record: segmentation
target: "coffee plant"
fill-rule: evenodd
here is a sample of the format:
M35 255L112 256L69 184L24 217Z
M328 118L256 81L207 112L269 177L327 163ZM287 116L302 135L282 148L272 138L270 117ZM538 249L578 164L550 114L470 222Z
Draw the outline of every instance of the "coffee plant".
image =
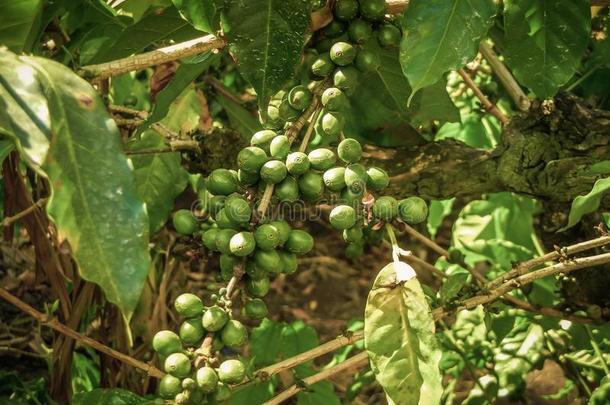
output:
M0 382L0 403L27 404L383 404L610 404L610 302L608 298L610 191L610 2L603 0L282 0L0 0L0 183L3 238L0 251Z

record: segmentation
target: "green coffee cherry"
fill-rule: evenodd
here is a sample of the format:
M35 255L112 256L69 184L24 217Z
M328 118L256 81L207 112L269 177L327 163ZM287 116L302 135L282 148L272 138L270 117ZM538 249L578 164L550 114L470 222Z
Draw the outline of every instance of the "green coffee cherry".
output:
M205 247L210 250L215 251L217 251L216 241L216 237L218 230L218 228L211 228L204 232L202 236L202 241Z
M372 35L372 28L370 24L365 21L360 19L356 19L351 22L348 28L348 34L351 41L358 44L362 44L366 42Z
M236 224L239 224L247 222L250 220L252 214L252 210L249 203L243 197L239 196L232 196L226 199L226 203L224 208L225 214L230 221Z
M196 375L196 380L199 387L204 393L211 393L215 391L218 385L219 379L217 374L213 368L205 366L198 369Z
M186 318L191 318L196 316L200 316L203 312L204 308L203 303L200 298L193 294L188 293L184 293L177 297L174 302L174 306L177 312L182 316Z
M337 148L337 153L340 159L346 163L356 163L361 159L362 155L362 148L360 142L352 138L347 138L340 142Z
M226 196L214 196L210 199L209 204L209 209L211 214L215 216L224 206L226 200Z
M191 363L189 358L185 354L181 353L173 353L168 356L164 363L164 371L178 378L183 378L187 377L190 373L191 369Z
M271 273L277 273L281 272L282 268L282 264L280 256L276 250L257 250L254 255L254 261L255 265L266 272Z
M390 221L397 216L398 212L398 203L395 198L388 196L383 196L378 198L375 202L373 206L373 213L375 217L386 221Z
M246 283L246 289L249 294L255 297L261 298L265 296L269 291L270 283L269 278L265 277L260 279L255 279L249 278Z
M287 157L290 152L290 144L288 138L284 135L279 135L272 139L270 146L270 150L271 156L277 159L283 160Z
M198 224L197 220L191 211L186 209L182 209L175 212L173 216L173 224L174 228L179 234L186 235L192 235L198 228Z
M307 108L310 104L313 98L312 93L308 90L306 86L300 85L291 89L288 96L288 100L292 108L296 109L301 111Z
M163 330L158 332L157 332L153 338L152 345L154 350L162 356L168 356L173 353L182 351L182 343L178 335L171 331L167 330Z
M227 322L229 318L228 314L224 310L217 306L212 306L205 311L202 318L202 325L204 329L211 332L215 332L221 330Z
M281 259L282 263L282 273L287 274L292 274L296 271L298 267L298 263L296 255L295 253L279 250L278 253Z
M245 312L246 316L254 320L260 320L264 318L268 315L268 309L264 301L258 298L253 298L248 301L245 305Z
M237 157L237 163L240 170L247 172L253 173L257 173L265 162L268 160L267 154L265 152L262 148L255 146L249 146L251 147L246 147L240 150ZM238 177L239 179L239 172Z
M374 191L380 191L386 188L389 184L389 177L387 173L383 169L376 167L370 167L367 171L367 187Z
M324 53L319 56L313 63L311 67L311 70L314 75L320 77L325 77L331 74L334 70L336 66L331 59L329 53Z
M396 47L400 45L401 38L402 36L399 28L391 24L384 24L378 28L377 39L380 45L385 48Z
M270 130L261 130L254 133L250 140L251 146L256 146L262 149L264 152L269 153L269 146L272 140L278 134L274 131Z
M202 339L205 333L204 329L199 318L192 319L188 319L181 324L179 331L179 335L182 342L188 346L196 346Z
M278 231L279 239L279 244L276 246L282 246L287 242L289 235L292 230L291 226L284 220L277 220L270 222L269 226L270 225L272 226Z
M232 238L238 232L232 229L220 229L216 234L216 247L218 251L225 254L231 254L230 247L230 242Z
M246 186L251 186L255 184L259 181L259 176L258 171L254 172L250 172L239 169L238 172L238 181L241 185Z
M366 20L371 21L380 21L384 19L385 13L385 0L360 0L360 13Z
M285 121L291 121L291 122L297 119L300 115L300 110L298 110L292 107L287 99L280 104L279 109L280 118Z
M236 384L241 382L245 378L246 370L244 364L240 360L234 359L229 359L221 363L218 369L218 375L221 382L228 384Z
M354 243L361 242L363 238L363 234L362 227L360 226L356 225L352 227L344 230L342 234L344 241L348 243Z
M346 187L345 178L345 167L335 167L327 170L323 175L324 183L327 188L332 191L340 191Z
M326 112L322 117L321 125L323 130L326 135L331 136L338 136L342 131L344 127L344 119L342 114L338 112Z
M229 247L231 254L240 257L248 256L253 252L256 246L255 240L253 234L250 232L239 232L233 236L230 240Z
M286 243L286 249L291 252L297 255L305 255L312 249L314 245L314 241L312 236L308 233L304 231L300 230L292 230Z
M321 101L326 110L331 111L338 111L346 107L348 102L346 97L344 93L339 89L335 87L331 87L326 89L323 93L321 97Z
M359 190L353 191L348 187L347 187L341 191L340 197L342 201L351 206L356 206L361 204L365 189L366 188L360 188Z
M224 384L219 382L215 393L213 397L215 403L223 403L229 399L232 395L232 391L231 388Z
M354 60L356 56L356 49L350 44L346 42L336 42L331 48L329 52L330 57L333 63L339 66L345 66L351 64Z
M367 176L366 169L361 164L355 163L347 166L345 172L345 181L348 188L355 194L363 194L366 188L366 184Z
M281 182L285 178L287 174L287 170L286 166L283 161L276 160L272 160L265 163L262 167L260 171L260 175L261 179L267 183L271 184L275 184Z
M413 196L402 200L399 202L398 211L400 218L404 221L410 224L417 224L423 222L427 218L428 212L428 207L425 201L419 197Z
M176 395L174 399L174 404L177 405L187 405L190 400L190 393L186 391L185 391Z
M180 379L170 374L165 374L162 378L159 383L158 391L161 398L169 400L174 399L176 395L182 391L182 385Z
M358 12L358 0L337 0L335 3L333 12L335 17L340 20L344 20L346 21L351 20L357 16Z
M219 168L221 169L216 169L209 175L206 183L206 187L209 192L215 195L229 195L237 191L238 186L238 182L237 177L230 170Z
M286 178L275 186L274 193L279 200L283 202L293 202L299 199L299 189L297 180L291 176L287 176Z
M310 167L310 162L307 155L301 152L293 152L288 155L286 159L286 167L288 172L294 176L298 176L303 174L309 171Z
M309 152L308 157L311 167L316 170L326 170L332 167L336 162L336 157L332 150L324 148L320 148Z
M361 242L359 243L349 243L346 247L345 251L345 255L348 259L352 260L360 256L364 253L364 246Z
M235 268L241 263L241 259L235 256L228 254L221 254L220 259L220 263L221 279L224 281L229 281L235 272Z
M349 94L355 89L358 83L358 70L351 66L344 66L336 70L333 76L333 85Z
M197 384L195 380L189 377L188 377L182 380L182 387L184 390L191 391L195 390L197 388Z
M266 250L273 250L279 245L280 241L280 235L277 227L272 224L264 224L257 227L254 234L256 245L259 249Z
M223 208L217 213L215 217L216 223L219 229L238 229L240 225L230 220L226 214L226 212L225 208Z
M228 347L232 349L236 349L242 346L246 343L248 338L248 334L245 326L240 322L236 320L229 320L223 328L221 332L221 338L224 344Z
M337 20L333 20L324 28L323 32L326 38L335 38L339 36L345 32L345 24L342 22Z
M304 199L310 201L314 201L320 198L324 191L324 181L322 175L313 171L309 171L299 178L298 183L300 192Z
M254 280L259 280L268 277L268 273L264 270L260 268L252 261L248 261L247 263L246 261L246 268L245 270L247 275Z
M331 224L335 229L342 230L350 228L355 225L356 221L356 214L355 210L351 206L345 205L340 205L332 209L329 218Z
M379 55L375 52L368 49L362 49L357 55L355 59L355 65L357 69L364 73L372 72L377 70L380 65L380 60Z

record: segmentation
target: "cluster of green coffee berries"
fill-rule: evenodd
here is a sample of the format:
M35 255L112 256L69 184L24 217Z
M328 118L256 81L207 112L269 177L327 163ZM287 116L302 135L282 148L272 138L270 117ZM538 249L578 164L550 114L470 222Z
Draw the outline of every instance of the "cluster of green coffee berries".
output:
M209 359L201 359L198 349L209 331L215 333L210 349L217 351L225 347L236 350L243 346L248 340L247 328L239 321L231 318L230 306L228 299L221 299L209 307L205 307L201 299L194 294L186 293L178 296L174 303L175 310L183 320L178 334L168 330L159 331L153 338L153 348L158 354L166 374L159 383L159 395L164 399L173 399L176 404L195 404L206 403L206 399L221 401L228 399L232 393L228 385L241 383L246 375L246 368L243 362L237 358L225 359L215 369Z

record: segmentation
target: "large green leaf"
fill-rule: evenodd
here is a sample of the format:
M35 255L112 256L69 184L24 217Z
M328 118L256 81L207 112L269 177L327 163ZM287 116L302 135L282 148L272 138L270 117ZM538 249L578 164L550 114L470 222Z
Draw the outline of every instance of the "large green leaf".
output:
M309 9L309 1L305 0L225 0L225 17L223 21L227 39L236 58L242 75L249 81L258 95L259 105L266 105L270 96L276 92L291 79L300 60L306 32L310 20Z
M182 92L199 76L210 67L211 64L218 59L218 56L211 53L206 53L203 60L197 63L182 63L167 86L157 94L156 101L152 111L145 123L140 126L138 130L141 131L149 127L153 123L157 122L163 119L168 113L171 105Z
M172 0L173 3L183 17L185 19L192 25L199 30L211 33L215 31L214 21L216 13L216 0Z
M193 28L189 23L182 19L175 7L168 7L161 12L151 13L135 24L126 27L115 37L113 44L105 44L94 57L90 59L87 63L100 63L119 58L126 57L143 50L151 44L161 41L184 41L202 35L202 33Z
M401 43L400 60L404 74L409 80L414 94L420 89L433 84L440 80L445 72L461 68L475 56L481 39L485 36L497 11L497 6L495 2L488 0L411 0L404 16L403 23L404 36Z
M596 210L599 206L603 195L610 190L610 177L602 179L596 181L592 189L588 194L576 197L572 203L568 219L568 224L559 231L563 231L573 226L580 221L583 216Z
M284 325L266 318L264 318L258 327L252 329L251 336L251 355L253 359L253 363L257 367L265 366L273 363L280 356L280 344Z
M243 106L232 99L221 93L218 93L216 100L224 109L229 119L232 128L238 131L245 140L249 140L253 133L261 129L261 125L257 118L248 110Z
M43 0L0 0L0 44L17 53L31 48L40 30L41 16L43 5Z
M165 153L133 155L131 159L133 166L137 190L147 207L151 235L160 229L168 218L174 205L174 200L185 188L187 184L188 174L182 167L180 153L174 152L172 153ZM141 138L127 144L129 150L134 151L159 148L166 146L163 137L154 131L150 130L142 134Z
M590 5L585 1L561 0L506 0L504 3L505 55L507 63L520 83L530 88L538 97L545 98L553 96L561 85L567 82L579 66L581 57L587 46L591 26Z
M369 355L371 367L390 400L397 404L438 404L443 391L439 363L441 355L435 336L434 323L428 303L411 267L404 263L389 263L382 269L376 278L368 297L365 312L365 347Z
M109 301L119 306L126 318L130 317L137 303L150 266L148 247L148 221L143 202L137 194L133 173L122 150L118 129L107 113L102 100L89 84L64 66L43 58L19 57L7 51L0 51L0 97L9 108L9 114L0 115L0 129L12 135L29 162L48 177L52 192L47 211L57 226L60 235L68 240L83 278L99 284ZM41 142L36 147L26 148L34 142ZM11 80L16 73L20 80Z

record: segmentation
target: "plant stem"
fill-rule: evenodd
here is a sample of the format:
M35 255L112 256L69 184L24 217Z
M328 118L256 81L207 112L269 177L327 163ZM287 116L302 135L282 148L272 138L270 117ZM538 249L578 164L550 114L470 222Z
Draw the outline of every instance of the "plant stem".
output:
M140 361L123 353L117 351L103 344L76 331L61 323L55 318L51 318L35 309L29 305L13 295L4 288L0 288L0 297L18 308L22 311L34 318L42 324L53 329L58 332L84 344L93 348L98 351L116 359L135 368L141 369L153 377L162 378L165 374L155 367Z
M264 405L275 405L279 404L307 388L307 386L312 385L318 382L326 379L334 375L353 368L360 368L368 363L368 354L364 351L334 366L302 380L302 384L296 385L298 384L293 385L265 403Z
M400 257L401 249L398 244L398 243L394 230L391 224L386 222L385 227L386 231L389 237L392 249L392 254L393 260L394 262L398 262L400 261Z
M467 72L464 71L464 69L459 69L458 73L462 78L468 87L473 91L475 95L481 102L486 111L490 113L500 121L504 125L508 123L508 118L486 97L480 89Z
M10 225L16 221L28 215L37 209L43 207L47 202L49 198L41 198L29 207L21 211L10 217L6 217L0 222L0 226L5 227Z
M316 108L311 116L311 118L308 127L300 145L298 151L303 153L306 149L309 142L315 126L315 124L321 111L321 109L320 108Z

